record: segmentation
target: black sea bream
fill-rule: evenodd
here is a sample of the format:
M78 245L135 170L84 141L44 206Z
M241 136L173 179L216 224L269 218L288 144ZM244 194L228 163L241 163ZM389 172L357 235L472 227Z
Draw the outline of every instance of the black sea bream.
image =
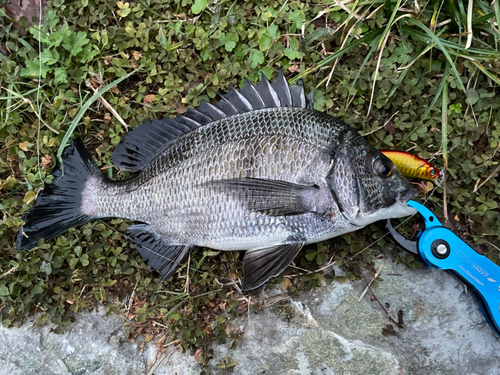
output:
M80 141L72 141L63 154L64 173L56 166L52 183L46 186L34 205L23 218L26 224L19 229L17 246L19 250L29 249L37 245L39 239L51 239L72 227L98 218L117 217L130 219L142 223L129 227L129 234L144 260L168 278L186 259L196 245L222 250L245 250L242 285L246 291L256 288L283 271L305 244L321 241L353 231L380 220L407 216L415 212L405 204L415 193L390 160L370 145L353 129L338 119L313 109L313 94L306 96L301 82L289 87L281 70L272 85L263 75L260 85L254 86L247 80L239 91L233 88L215 104L204 103L173 119L153 120L134 129L126 135L111 158L118 169L140 172L136 177L122 182L109 181L101 173Z

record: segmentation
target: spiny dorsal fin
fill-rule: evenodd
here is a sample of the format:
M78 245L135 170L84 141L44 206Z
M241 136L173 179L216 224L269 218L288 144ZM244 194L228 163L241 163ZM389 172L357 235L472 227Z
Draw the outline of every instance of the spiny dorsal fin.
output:
M189 108L183 115L179 115L174 119L166 118L145 123L131 130L117 147L112 157L113 165L122 170L139 171L157 155L161 152L176 138L197 128L234 115L264 108L283 107L313 108L314 92L312 91L306 96L302 80L291 86L287 82L282 70L279 70L277 78L270 84L263 72L261 82L256 86L252 85L245 77L243 87L238 90L231 86L229 92L225 94L219 94L221 101L211 104L204 101L195 109Z

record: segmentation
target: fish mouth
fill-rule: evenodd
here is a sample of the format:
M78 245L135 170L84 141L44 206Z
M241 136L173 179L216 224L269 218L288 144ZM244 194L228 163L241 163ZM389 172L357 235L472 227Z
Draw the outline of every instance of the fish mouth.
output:
M418 191L414 189L411 189L404 191L399 194L399 198L398 201L405 204L410 200L416 196L417 196L418 192Z
M415 197L418 193L418 191L414 189L410 189L404 191L400 193L397 200L397 204L394 206L394 210L392 218L399 218L414 215L418 211L407 204L409 200Z

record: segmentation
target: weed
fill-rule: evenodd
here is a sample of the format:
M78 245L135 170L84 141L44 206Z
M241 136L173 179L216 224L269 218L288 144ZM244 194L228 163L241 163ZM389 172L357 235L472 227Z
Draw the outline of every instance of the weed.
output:
M437 188L427 205L473 247L498 263L500 258L499 157L500 153L499 36L499 2L474 1L473 8L458 2L345 1L333 3L293 2L282 0L240 2L193 0L118 2L99 0L68 1L54 0L49 5L44 27L33 26L22 36L2 11L0 17L0 64L0 189L0 315L3 326L12 327L38 312L37 324L53 323L58 333L71 323L76 312L104 305L108 312L124 311L130 321L129 341L163 332L178 340L183 349L197 354L200 363L207 363L211 356L210 342L231 339L234 347L239 336L231 331L230 320L249 311L247 302L233 287L241 273L241 253L199 249L192 254L190 262L162 284L158 273L150 273L124 234L129 223L120 219L91 222L27 252L17 252L14 242L22 216L50 177L55 160L71 135L81 137L99 165L111 178L124 179L130 175L114 168L109 160L115 147L130 128L154 118L171 117L204 100L215 100L216 91L226 91L230 83L238 87L246 75L255 83L261 70L269 78L281 67L293 83L302 77L308 89L316 84L315 108L337 116L361 132L374 147L408 150L448 171L446 185ZM361 277L360 269L367 268L370 276L375 274L373 259L389 256L413 269L422 266L412 254L402 258L381 239L378 248L359 252L386 233L381 224L373 224L359 231L304 248L286 273L268 282L266 289L276 285L291 296L325 282L351 280ZM345 267L345 276L334 275L324 264L330 262ZM227 367L233 363L229 359L220 365ZM371 287L383 281L378 277Z

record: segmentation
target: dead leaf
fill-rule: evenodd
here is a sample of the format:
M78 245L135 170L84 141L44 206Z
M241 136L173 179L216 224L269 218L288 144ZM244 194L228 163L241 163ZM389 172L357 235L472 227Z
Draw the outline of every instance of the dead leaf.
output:
M157 341L157 345L160 346L162 345L166 338L166 335L164 335Z
M394 136L397 132L394 126L394 123L391 118L391 120L387 121L384 125L384 130L390 134L390 135Z
M153 334L145 334L144 338L145 342L148 342L152 340L154 336Z
M41 167L44 168L48 167L51 164L52 156L47 154L43 156L42 155L41 163Z
M133 57L136 61L140 59L142 56L142 54L141 53L137 51L133 51Z
M120 93L118 88L116 85L112 87L111 90L114 94L118 95Z
M201 363L203 362L203 358L202 357L203 353L202 349L197 349L194 355L195 360L197 363Z
M394 328L391 324L387 324L382 330L382 334L385 336L391 335L394 336L398 336L398 334L394 329Z
M20 149L26 152L28 151L28 141L26 141L19 144Z
M144 97L144 102L147 103L152 103L155 98L155 95L153 94L149 94Z
M109 124L111 120L111 115L108 113L107 112L104 116L104 122L107 124Z
M298 65L296 64L294 64L292 65L287 69L292 73L300 73L300 69Z
M284 293L288 288L292 284L289 278L285 278L280 284L280 288Z

